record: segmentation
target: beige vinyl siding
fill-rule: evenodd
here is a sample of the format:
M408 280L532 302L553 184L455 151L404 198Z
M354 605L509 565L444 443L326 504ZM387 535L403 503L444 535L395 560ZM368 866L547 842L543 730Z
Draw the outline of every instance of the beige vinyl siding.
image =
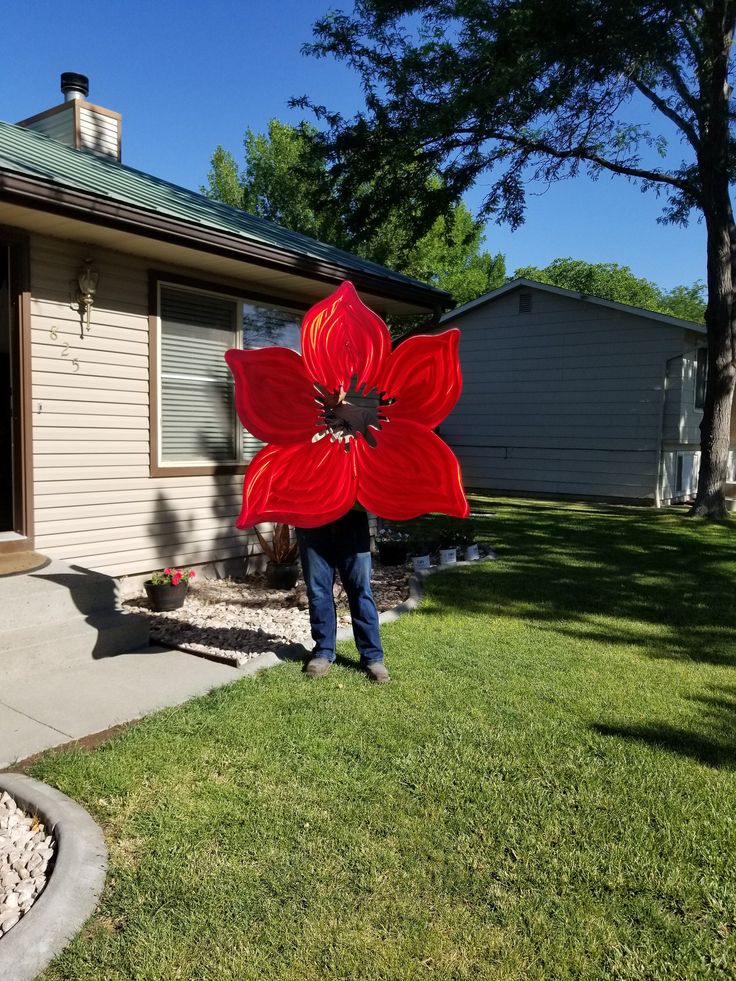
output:
M101 275L89 333L80 336L80 317L71 300L75 277L88 253L83 246L36 236L31 243L31 308L33 367L33 446L36 547L45 554L113 575L140 574L169 564L186 565L243 555L251 543L233 526L240 507L242 475L234 474L150 478L149 414L148 277L147 265L124 255L95 249L92 258Z
M101 113L84 106L79 105L79 116L80 144L83 149L118 159L119 147L119 120L115 117Z
M466 312L455 323L462 331L460 350L464 388L457 407L439 430L458 455L467 486L530 493L654 500L662 420L666 360L684 349L684 330L575 299L524 289L532 294L532 312L520 313L518 290Z
M42 134L70 146L75 146L75 129L74 108L71 104L62 111L52 113L32 122L26 127Z

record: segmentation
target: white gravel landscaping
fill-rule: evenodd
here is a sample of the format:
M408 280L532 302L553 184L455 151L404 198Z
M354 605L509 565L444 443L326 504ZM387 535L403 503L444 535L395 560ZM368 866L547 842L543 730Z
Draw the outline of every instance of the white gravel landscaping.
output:
M127 600L125 607L147 614L151 620L151 642L177 648L240 666L260 654L274 652L285 644L304 644L308 649L312 646L305 588L300 581L292 591L266 589L264 575L256 574L244 579L201 579L189 587L186 601L181 609L165 613L154 613L148 609L147 600L142 593ZM407 566L382 568L376 565L372 575L373 590L379 612L392 609L408 597L411 571ZM349 626L350 619L344 590L336 583L335 591L338 614L338 628Z
M29 815L19 808L14 800L6 791L0 795L0 939L9 932L29 910L45 887L50 864L54 859L55 843L52 835L46 834L44 826L34 815Z

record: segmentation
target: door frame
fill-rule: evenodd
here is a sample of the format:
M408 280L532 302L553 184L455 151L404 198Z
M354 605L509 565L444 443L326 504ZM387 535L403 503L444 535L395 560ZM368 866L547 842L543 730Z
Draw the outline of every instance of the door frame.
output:
M30 242L27 234L17 229L0 225L0 243L9 249L9 271L11 351L11 380L13 388L13 520L15 533L22 537L0 541L0 554L34 548L33 491L31 370L30 263Z

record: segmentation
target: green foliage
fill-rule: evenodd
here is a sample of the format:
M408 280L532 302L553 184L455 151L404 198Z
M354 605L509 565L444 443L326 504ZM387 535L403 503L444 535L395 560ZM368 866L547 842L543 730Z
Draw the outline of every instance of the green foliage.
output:
M172 585L176 586L183 582L188 582L196 576L196 571L193 569L179 569L171 567L167 567L166 569L153 572L150 578L150 582L154 585Z
M515 271L514 278L526 278L590 295L666 314L699 323L704 322L705 304L703 296L704 286L699 282L690 287L678 286L670 291L664 291L647 279L636 277L628 266L622 266L615 263L601 263L595 264L570 258L558 258L544 268L531 266L521 267Z
M268 133L256 133L248 129L244 140L245 162L242 176L243 208L253 214L291 229L340 247L347 245L317 137L317 130L305 123L295 127L273 119L268 123Z
M240 177L235 159L229 151L218 145L211 159L211 166L208 176L208 187L201 189L204 194L211 199L216 200L231 206L240 208L244 207L243 192Z
M421 208L421 198L440 191L440 181L434 176L427 181L415 167L405 166L405 179L416 179L409 197L397 202L378 224L364 225L354 222L355 213L363 207L374 207L385 192L386 182L376 175L355 189L353 207L346 204L340 193L340 180L328 170L323 144L317 129L305 123L295 127L273 119L264 135L248 130L245 139L245 165L240 175L232 155L218 147L213 156L205 193L212 198L241 207L258 216L313 237L450 292L459 305L504 283L505 266L502 254L492 255L482 249L484 238L482 227L460 201L435 218L424 235L416 236L412 215Z
M426 201L421 219L427 224L484 174L488 190L480 214L495 215L515 226L524 220L526 180L553 181L575 173L584 165L595 177L605 169L661 187L668 197L667 217L684 222L692 208L702 206L705 171L695 164L699 154L705 162L710 152L703 137L718 141L724 153L723 100L717 88L700 84L706 76L716 83L729 47L735 9L721 12L717 0L696 7L681 0L666 4L624 0L612 5L590 0L562 4L555 0L360 0L351 14L332 11L316 22L308 54L342 60L359 74L365 97L365 109L350 120L302 96L292 104L312 109L327 125L329 149L347 196L376 168L397 174L397 180L386 184L379 207L387 209L407 191L402 169L409 162L427 175L441 174L442 191ZM628 105L635 92L649 100L656 111L649 125L627 119ZM679 129L685 154L681 164L667 158L672 124ZM378 218L365 207L360 219L369 222ZM658 163L651 167L645 157L657 155Z
M289 565L296 562L299 554L298 542L292 539L289 525L282 523L274 523L270 538L265 536L256 525L255 530L260 546L268 561L276 565Z

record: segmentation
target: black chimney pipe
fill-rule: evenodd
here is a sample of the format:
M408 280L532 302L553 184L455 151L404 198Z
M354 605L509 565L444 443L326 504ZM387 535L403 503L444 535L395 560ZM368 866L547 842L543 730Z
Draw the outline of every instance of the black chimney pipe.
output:
M60 87L66 101L70 101L77 98L86 98L89 93L89 81L88 77L82 74L71 72L63 72L60 78Z

